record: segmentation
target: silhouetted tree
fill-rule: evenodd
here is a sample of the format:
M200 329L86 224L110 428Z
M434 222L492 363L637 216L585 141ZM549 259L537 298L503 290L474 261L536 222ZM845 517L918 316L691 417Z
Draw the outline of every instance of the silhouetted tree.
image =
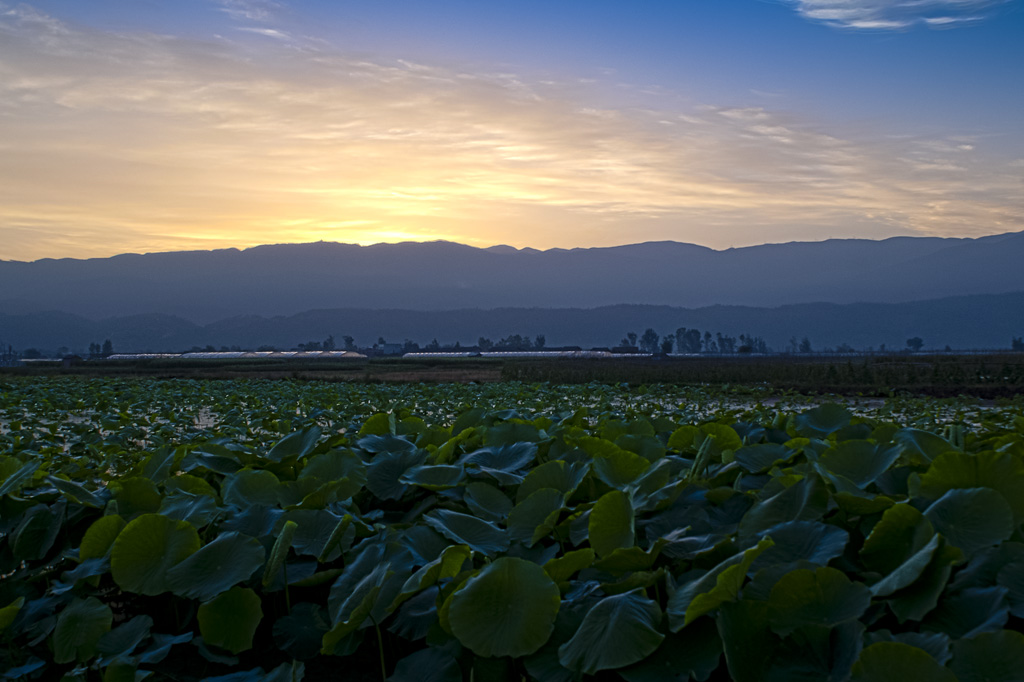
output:
M1024 351L1024 337L1012 337L1011 349L1015 351Z
M323 350L330 351L335 350L336 346L334 335L330 335L322 342Z
M487 351L491 350L494 346L494 342L489 338L483 337L479 337L477 344L481 351Z
M538 334L534 340L534 344L537 349L542 349L546 344L546 337L542 334Z
M677 351L681 353L700 353L702 348L701 335L699 329L689 329L682 327L676 330L676 343Z
M660 346L661 353L668 354L672 352L674 343L674 336L670 335L666 335L662 338Z
M425 348L426 351L431 352L438 352L440 349L440 345L437 339L435 337Z
M103 343L102 350L101 352L104 357L108 357L114 353L112 342L110 339L106 339Z
M919 337L914 337L906 340L906 344L909 349L914 352L920 351L924 344L924 341Z
M344 350L353 351L357 348L354 341L353 337L345 334L342 338Z
M808 337L805 336L800 342L799 347L799 353L811 353L813 350L812 345Z
M659 345L659 335L651 328L647 328L641 337L639 342L641 350L648 353L657 353Z

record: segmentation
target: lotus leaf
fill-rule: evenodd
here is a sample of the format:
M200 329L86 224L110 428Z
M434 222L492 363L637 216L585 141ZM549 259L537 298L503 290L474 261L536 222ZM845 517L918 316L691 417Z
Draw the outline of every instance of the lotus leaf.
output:
M115 582L124 590L146 595L156 595L171 590L167 571L199 550L201 542L198 534L192 525L183 521L178 521L156 514L145 514L128 523L114 541L111 551L111 573Z
M524 656L534 653L545 643L552 632L560 604L560 594L557 586L540 566L519 558L503 557L496 560L467 581L462 588L453 594L448 615L452 634L465 646L480 656Z

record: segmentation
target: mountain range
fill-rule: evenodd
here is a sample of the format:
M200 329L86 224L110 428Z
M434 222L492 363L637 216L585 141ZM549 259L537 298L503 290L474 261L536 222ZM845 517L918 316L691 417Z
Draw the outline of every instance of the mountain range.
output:
M349 335L365 346L378 339L473 343L482 335L496 340L509 334L546 335L549 345L610 346L627 334L651 327L664 334L681 327L761 336L778 349L792 337L808 336L816 346L902 346L908 336L921 336L929 347L1006 347L1024 328L1024 232L973 239L904 237L881 240L835 240L765 245L718 251L690 244L656 242L604 248L535 250L506 247L477 248L448 242L360 245L317 243L220 250L123 255L94 259L46 259L30 262L0 261L0 340L18 347L79 348L110 337L118 350L182 350L196 345L291 346L304 341Z

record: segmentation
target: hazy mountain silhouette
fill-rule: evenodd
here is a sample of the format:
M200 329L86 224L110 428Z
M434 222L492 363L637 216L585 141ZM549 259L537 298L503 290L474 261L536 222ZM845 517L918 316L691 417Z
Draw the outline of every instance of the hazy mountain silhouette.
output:
M606 248L536 250L501 247L482 249L446 242L387 244L366 246L332 243L263 246L247 249L122 255L99 259L47 259L31 262L0 261L0 312L22 315L41 311L62 311L93 319L159 313L201 324L243 315L293 315L302 310L345 308L427 310L518 308L590 308L622 303L696 308L714 305L775 306L817 302L840 303L895 303L969 294L993 294L1024 290L1024 232L973 239L903 238L773 244L717 251L691 244L656 242Z
M350 335L362 346L370 346L381 336L392 343L405 341L474 344L481 335L496 340L511 334L545 335L549 345L612 346L632 330L640 334L649 326L661 334L672 333L680 326L737 336L743 332L762 337L777 350L783 350L791 337L808 337L817 349L846 343L860 350L885 344L891 349L903 349L906 339L919 335L927 348L1008 348L1013 337L1024 336L1024 293L967 296L894 304L799 304L770 308L719 305L695 309L650 305L619 305L587 309L531 308L466 309L442 311L343 309L312 310L285 317L237 316L203 325L160 313L93 320L63 311L14 315L0 314L0 340L21 349L33 347L51 351L63 345L82 352L90 343L110 338L118 351L181 351L196 346L237 346L252 349L265 344L287 349L303 342Z

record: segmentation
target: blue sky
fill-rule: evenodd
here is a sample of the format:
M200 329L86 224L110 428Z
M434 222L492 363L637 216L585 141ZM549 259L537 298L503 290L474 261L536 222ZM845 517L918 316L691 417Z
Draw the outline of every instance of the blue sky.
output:
M1024 0L752 0L447 2L268 0L41 0L0 2L0 151L0 231L11 259L228 246L321 239L361 242L438 239L547 248L672 239L722 247L775 241L903 235L976 236L1024 229Z

